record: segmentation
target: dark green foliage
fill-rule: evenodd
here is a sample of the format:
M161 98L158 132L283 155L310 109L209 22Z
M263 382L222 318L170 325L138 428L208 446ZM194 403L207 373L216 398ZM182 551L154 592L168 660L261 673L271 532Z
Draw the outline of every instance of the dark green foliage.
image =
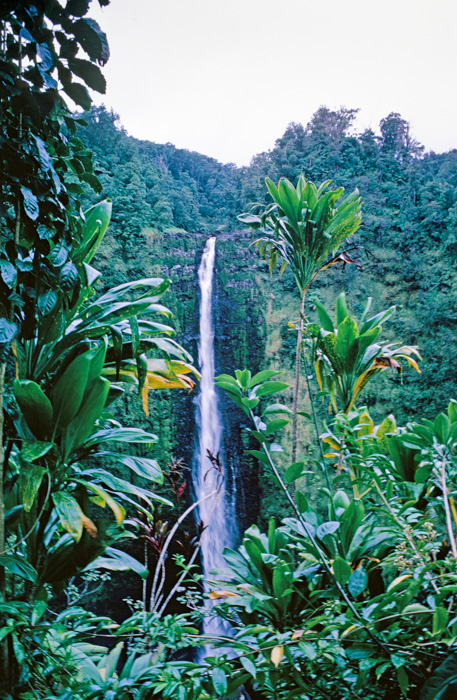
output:
M336 289L349 291L357 314L367 296L374 296L375 310L395 304L398 309L391 333L418 345L425 362L422 375L403 377L405 392L392 376L387 392L370 392L368 404L377 404L379 415L395 411L400 421L413 416L415 412L433 415L455 390L453 359L457 351L453 319L457 315L453 282L457 251L454 229L457 221L457 158L455 150L447 154L425 154L411 136L408 124L397 114L391 114L382 121L380 137L370 130L358 135L350 135L355 110L321 108L306 127L292 123L271 151L256 156L249 167L239 169L173 146L136 141L119 128L116 116L99 107L85 116L89 123L84 140L95 152L97 174L103 185L103 194L116 200L113 223L98 260L107 273L107 284L117 283L125 276L145 275L153 255L167 262L168 272L177 285L175 312L180 316L182 303L190 312L188 298L180 290L182 275L190 282L189 265L195 265L193 238L177 231L224 233L218 248L222 257L224 246L230 256L237 249L233 261L247 243L236 234L225 233L236 228L236 214L254 201L263 201L265 193L264 177L297 179L300 173L317 182L330 178L350 191L357 187L363 199L364 222L350 247L364 246L370 255L366 258L362 250L350 253L364 265L362 270L332 268L329 275L315 280L315 290L320 301L331 303ZM294 292L288 272L268 292L283 311L282 341L274 356L286 360L292 355L294 342L287 342L286 323L296 319L289 292ZM219 274L229 283L234 306L241 307L237 296L249 282L248 273L228 271L221 259ZM258 305L249 307L253 318L266 314L262 293ZM245 258L247 267L255 265L254 251ZM267 341L278 325L267 327ZM235 360L235 365L251 364L245 360Z

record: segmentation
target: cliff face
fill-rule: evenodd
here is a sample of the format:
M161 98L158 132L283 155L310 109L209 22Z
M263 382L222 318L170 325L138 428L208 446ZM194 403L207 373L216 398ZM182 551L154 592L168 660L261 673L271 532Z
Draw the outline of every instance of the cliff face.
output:
M237 231L231 234L222 234L217 237L215 272L213 282L213 319L215 339L215 355L216 373L233 373L235 368L250 368L254 373L265 365L266 323L262 310L262 293L256 282L256 272L261 265L249 245L251 241L249 234ZM153 242L152 258L160 260L156 272L171 279L173 283L165 301L174 313L174 323L179 341L193 356L196 366L198 362L199 305L198 270L207 235L175 233L163 236ZM219 403L224 429L222 457L226 473L228 497L236 503L237 529L241 532L258 519L259 511L259 475L254 459L245 453L251 445L245 415L220 391ZM162 454L162 459L183 458L187 466L191 466L197 438L194 401L198 391L198 384L193 392L176 391L161 395L157 391L151 402L151 427L161 437L157 449Z
M384 330L388 338L419 346L424 358L420 375L406 369L401 377L390 373L372 383L362 398L377 423L393 411L399 425L420 417L434 418L456 393L455 371L457 306L456 299L457 152L423 155L415 141L402 142L407 124L394 113L384 120L380 137L369 131L354 137L347 133L347 112L334 113L322 107L306 128L292 123L270 152L256 156L249 167L240 169L172 146L137 141L124 132L113 115L99 107L86 117L90 125L81 134L93 152L103 191L88 202L107 197L113 198L113 218L95 264L103 273L106 287L132 279L158 275L172 279L172 285L163 302L173 310L177 339L197 360L198 310L197 272L206 238L214 232L217 237L214 307L217 371L233 373L236 368L285 370L282 379L292 382L296 334L287 324L298 320L297 292L290 273L269 275L265 262L260 260L248 234L236 230L236 215L248 208L251 201L266 199L264 177L296 179L301 172L317 183L329 178L349 192L358 186L364 202L364 224L350 242L351 254L363 263L363 270L334 267L318 277L309 293L307 312L314 321L312 301L316 296L331 310L338 294L345 289L351 311L360 316L367 297L373 296L373 313L396 304L397 312ZM157 433L159 441L154 454L161 463L181 456L190 467L195 443L193 393L157 391L150 401L150 417L146 418L134 396L125 397L116 410ZM221 403L226 429L224 452L230 479L238 463L243 477L237 486L241 528L251 523L256 513L281 515L281 506L276 487L242 449L250 446L245 417L222 396ZM302 459L313 459L315 438L307 420L301 419L300 432ZM318 402L321 424L326 416L326 402ZM287 466L288 450L277 455L281 466ZM306 394L302 391L302 409L307 411ZM286 428L283 445L289 442ZM286 391L282 400L291 401Z
M249 245L252 239L248 233L237 231L230 234L221 234L217 237L215 270L213 284L213 314L216 373L233 373L236 368L248 368L255 372L265 366L266 340L266 322L263 310L263 288L258 285L257 274L261 274L262 263ZM149 234L147 255L143 259L142 275L157 275L171 279L172 285L162 301L173 313L172 325L176 329L178 342L190 352L198 367L199 307L198 268L207 238L206 234L175 232L167 234ZM191 468L197 437L195 418L195 399L199 391L198 382L194 390L157 391L150 395L149 405L150 415L145 417L135 396L128 396L119 410L154 432L159 438L153 452L159 463L169 462L173 457L183 459L187 467ZM240 532L257 520L260 508L259 495L260 490L258 469L253 458L245 453L251 445L245 415L220 391L219 404L224 426L222 457L226 470L228 495L236 501L237 525Z

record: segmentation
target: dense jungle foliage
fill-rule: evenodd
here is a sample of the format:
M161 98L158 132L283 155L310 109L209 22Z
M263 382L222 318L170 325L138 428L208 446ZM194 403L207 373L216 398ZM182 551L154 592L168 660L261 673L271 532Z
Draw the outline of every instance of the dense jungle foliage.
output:
M246 251L251 241L243 238L237 216L253 202L266 202L265 176L277 181L282 176L295 182L300 174L319 184L328 179L350 192L357 186L363 201L363 224L351 241L352 256L362 264L362 273L351 270L322 281L313 294L330 301L341 287L350 292L357 312L370 295L380 307L394 304L398 311L392 322L393 331L420 346L428 371L413 379L405 374L403 387L391 386L377 401L396 411L403 421L416 415L434 416L455 390L453 359L456 353L454 326L456 318L455 285L457 194L457 150L444 154L428 153L412 138L408 123L397 114L389 114L380 124L380 136L370 130L354 135L352 126L357 110L320 108L306 127L292 123L270 151L254 157L249 167L225 166L206 156L164 145L138 141L125 133L116 116L98 107L85 117L89 124L81 135L94 154L96 172L103 186L103 193L116 203L111 226L99 257L99 266L105 270L106 283L116 283L128 276L139 276L149 269L166 270L176 286L187 279L193 259L190 251L204 247L200 239L185 237L184 233L215 233L223 239L230 231L234 246L239 236L241 255L249 255L248 269L231 284L242 293L245 286L252 284L251 267L262 293L253 308L262 316L285 307L284 321L294 320L289 294L295 287L289 275L271 285L256 259L256 250ZM295 343L284 328L267 353L269 358L283 362ZM230 279L233 250L228 243L227 260L220 245L220 270L224 284ZM368 403L374 404L377 398L372 394ZM269 340L275 328L268 327ZM175 308L178 321L183 313Z
M106 35L88 15L90 0L5 1L0 8L0 131L1 187L0 310L0 697L9 700L126 700L131 699L226 700L237 697L272 700L372 699L451 700L457 689L457 488L457 406L454 377L457 154L424 154L399 114L391 114L380 123L380 133L351 134L355 111L320 108L306 127L292 123L270 152L255 157L248 168L223 165L205 156L131 138L105 108L91 108L90 90L105 91L101 68L110 57ZM215 284L218 385L227 430L223 453L209 460L208 469L237 463L240 545L223 551L227 566L203 583L198 562L206 522L195 525L188 471L195 437L191 393L200 378L193 364L198 333L197 267L205 240L211 232L217 235L218 266ZM202 632L207 617L218 617L229 631L211 636ZM123 609L112 610L115 596L127 598ZM85 112L77 114L67 103L68 98Z

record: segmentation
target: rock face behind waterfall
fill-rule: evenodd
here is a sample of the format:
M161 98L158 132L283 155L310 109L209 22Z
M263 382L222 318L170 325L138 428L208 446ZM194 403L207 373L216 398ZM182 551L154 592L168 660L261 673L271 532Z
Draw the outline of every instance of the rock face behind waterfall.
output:
M196 410L197 444L192 467L192 478L196 500L199 504L198 508L197 521L203 523L205 527L200 540L204 577L206 581L212 569L224 567L224 562L222 554L224 547L233 546L233 500L229 498L226 486L226 469L221 448L223 430L218 398L214 381L215 374L213 317L212 309L214 264L216 238L211 236L205 246L198 272L200 293L199 322L198 360L201 377L195 402Z
M216 240L217 252L213 274L212 309L215 373L232 372L237 368L248 367L255 372L264 364L265 346L265 321L262 309L261 293L255 280L255 271L262 268L257 255L249 246L252 237L248 234L238 232L231 234L220 234ZM169 277L173 282L167 297L167 304L174 314L173 322L182 345L191 352L196 365L198 358L199 320L199 287L198 272L208 236L201 234L176 233L159 235L152 243L157 255L151 254L160 262L151 270L151 274ZM242 429L246 424L244 415L222 392L218 397L222 431L221 453L226 473L226 486L228 502L237 504L232 516L237 522L230 524L234 532L241 532L255 522L259 514L258 475L253 458L246 454L246 449L255 446L249 442L249 435ZM199 390L198 385L194 391L157 392L151 405L151 428L159 437L159 444L156 451L158 460L168 460L172 457L183 458L188 467L192 465L198 439L198 431L195 422L195 400ZM232 476L238 472L237 484Z

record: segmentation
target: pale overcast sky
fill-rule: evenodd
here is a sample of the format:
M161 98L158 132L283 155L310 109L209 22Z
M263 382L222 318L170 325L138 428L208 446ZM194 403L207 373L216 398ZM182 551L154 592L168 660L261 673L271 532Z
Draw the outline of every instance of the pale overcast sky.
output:
M112 56L104 71L109 86L102 101L120 115L123 126L136 137L200 152L223 161L245 166L256 153L270 149L291 121L306 123L319 106L360 108L357 130L370 126L377 131L380 119L395 111L411 123L413 135L429 150L440 152L457 147L457 0L158 0L113 0L102 12L94 1L89 15L97 19L108 36Z

